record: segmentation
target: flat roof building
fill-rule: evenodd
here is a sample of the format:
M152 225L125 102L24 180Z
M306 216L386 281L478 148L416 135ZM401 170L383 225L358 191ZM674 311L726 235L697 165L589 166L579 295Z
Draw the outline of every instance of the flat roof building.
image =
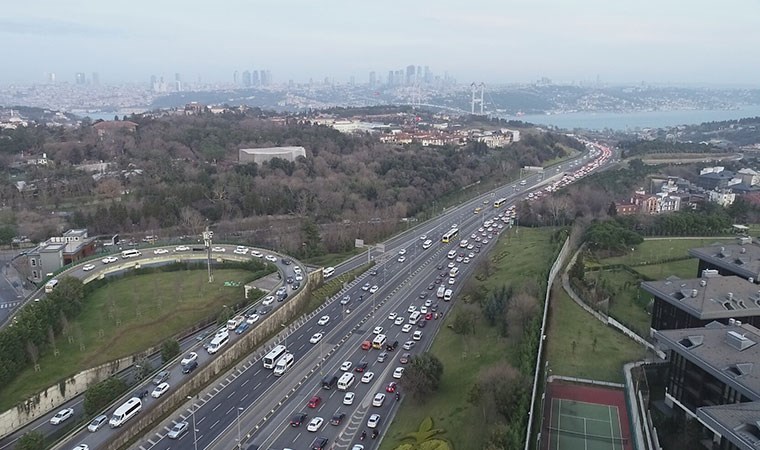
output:
M65 266L89 256L95 252L95 238L90 238L86 229L71 229L58 236L52 237L26 253L27 262L29 271L28 279L36 284L43 281L49 273L53 273Z
M751 238L743 237L737 239L737 243L719 243L705 247L689 249L688 254L699 259L698 276L706 269L717 270L720 275L735 275L750 280L755 283L760 283L760 245L753 243Z
M305 157L306 155L305 148L300 146L286 146L282 147L252 148L239 150L239 163L249 163L254 162L260 164L274 158L278 158L293 162L300 156Z

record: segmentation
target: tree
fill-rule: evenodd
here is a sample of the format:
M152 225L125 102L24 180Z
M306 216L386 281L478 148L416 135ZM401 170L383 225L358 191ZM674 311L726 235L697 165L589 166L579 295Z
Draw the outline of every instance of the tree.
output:
M44 436L39 432L33 431L24 434L19 440L15 448L17 450L44 450L45 448Z
M179 342L175 339L168 339L162 343L161 349L161 353L162 359L164 363L168 362L176 356L180 354L180 349Z
M96 413L118 398L126 391L128 387L125 381L117 377L111 377L89 387L86 392L83 404L86 414L91 415Z
M406 383L406 387L410 394L419 399L423 399L438 389L444 369L440 359L429 353L424 353L412 358L405 374Z
M458 312L455 315L452 322L452 328L455 333L462 335L466 335L473 334L475 331L477 320L477 311L473 310L471 305L468 307L459 308Z
M0 244L11 244L12 240L16 235L16 227L9 225L0 226Z
M571 279L575 279L583 282L585 275L585 264L583 254L582 252L579 252L575 262L568 273Z
M611 217L613 217L617 216L617 209L615 201L611 202L608 208L607 214Z

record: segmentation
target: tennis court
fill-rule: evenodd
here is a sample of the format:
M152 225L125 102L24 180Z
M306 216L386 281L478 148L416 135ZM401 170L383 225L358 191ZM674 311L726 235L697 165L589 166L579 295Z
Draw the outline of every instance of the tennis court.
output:
M624 443L618 410L616 406L595 404L558 398L552 399L548 432L550 450L624 450Z

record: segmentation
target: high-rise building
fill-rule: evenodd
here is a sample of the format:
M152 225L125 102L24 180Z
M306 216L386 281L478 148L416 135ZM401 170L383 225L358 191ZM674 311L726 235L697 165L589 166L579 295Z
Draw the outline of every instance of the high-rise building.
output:
M236 85L240 84L239 83L238 71L236 69L233 74L233 83Z
M372 88L374 88L376 84L377 80L376 79L376 73L373 71L372 70L369 74L369 86Z
M100 84L99 80L99 76L98 72L93 72L91 75L91 83L96 86Z
M415 80L415 66L413 65L409 65L406 69L406 73L405 84L408 85L412 85Z
M428 84L432 83L433 79L432 71L430 70L429 66L425 66L424 69L424 82Z
M51 73L46 73L46 78L49 83L55 83L56 79L56 74L53 72L49 72Z
M395 81L394 78L394 73L391 69L388 73L388 76L387 83L389 86L393 86Z
M86 78L85 73L79 72L75 74L75 83L78 85L82 85L86 84Z
M175 91L180 92L182 91L182 85L180 73L175 73Z
M355 76L351 75L353 76L350 76L349 82L350 86L354 86L355 84Z
M252 85L257 87L261 85L260 75L258 70L254 70L252 76Z
M422 81L423 72L422 71L422 66L420 66L418 65L416 69L415 78L416 78L416 82L418 82Z
M247 70L244 70L242 74L242 82L244 87L250 87L251 85L251 72Z

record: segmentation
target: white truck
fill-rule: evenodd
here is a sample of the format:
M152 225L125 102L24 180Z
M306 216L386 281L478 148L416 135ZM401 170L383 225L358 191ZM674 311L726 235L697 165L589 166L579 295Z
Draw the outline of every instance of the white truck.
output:
M446 289L444 286L439 286L437 292L436 296L440 299L444 298L445 293Z
M245 319L246 318L242 315L238 315L227 321L227 329L230 330L234 330L241 324L242 324Z

